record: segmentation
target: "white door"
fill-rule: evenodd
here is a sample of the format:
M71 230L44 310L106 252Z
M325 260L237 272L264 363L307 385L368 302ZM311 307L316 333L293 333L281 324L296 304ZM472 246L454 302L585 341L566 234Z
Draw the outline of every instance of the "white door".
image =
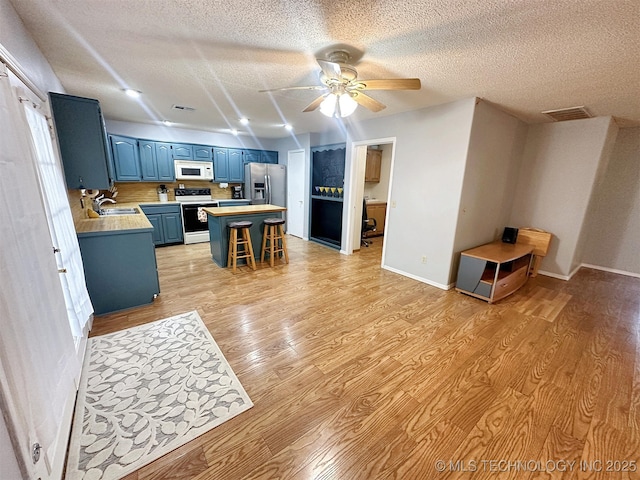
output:
M0 75L0 207L0 276L3 280L0 294L0 399L13 449L24 479L57 479L61 477L76 391L75 380L79 374L80 367L69 323L63 294L44 207L39 191L39 184L29 140L30 133L9 82L17 79L10 72L7 77ZM34 461L32 453L35 443L40 445L38 461Z
M288 151L288 183L287 188L288 194L287 209L287 233L304 239L304 214L306 206L305 197L305 154L304 150Z

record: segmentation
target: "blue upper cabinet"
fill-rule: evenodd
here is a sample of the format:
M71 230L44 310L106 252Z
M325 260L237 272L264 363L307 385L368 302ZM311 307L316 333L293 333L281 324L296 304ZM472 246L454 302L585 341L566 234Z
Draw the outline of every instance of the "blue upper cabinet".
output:
M228 149L229 171L228 182L241 183L244 181L244 150L238 149Z
M193 160L193 145L189 144L172 144L172 155L174 159L180 159Z
M117 181L141 181L140 163L138 147L138 143L136 139L122 136L111 135L110 139L114 165L115 169L115 177Z
M193 157L194 160L205 161L212 161L212 152L213 150L211 146L201 145L192 145Z
M213 151L214 159L214 182L229 182L229 168L228 149L224 148L214 147Z
M171 144L146 140L138 140L141 176L141 181L174 181L175 177L173 162L171 155Z
M107 138L100 106L98 100L54 93L49 93L51 105L67 186L71 189L87 188L92 189L109 189L113 177L110 168L110 159Z
M144 181L158 180L158 175L155 142L151 141L145 141L141 140L139 143L139 153L140 161L141 179Z
M258 150L244 149L243 151L242 149L243 155L243 163L258 162L260 162L260 151Z
M172 155L171 144L159 142L155 142L155 147L158 175L158 180L172 182L175 180L175 170Z
M230 153L229 158L229 182L238 183L244 182L244 167L243 158L239 158L234 155L233 158Z
M260 154L260 162L262 163L277 164L278 162L278 152L276 151L261 151Z

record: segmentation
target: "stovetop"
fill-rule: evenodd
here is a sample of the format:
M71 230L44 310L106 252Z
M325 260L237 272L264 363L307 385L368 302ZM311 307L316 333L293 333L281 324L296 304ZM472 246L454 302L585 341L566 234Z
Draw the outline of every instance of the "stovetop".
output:
M210 188L175 188L175 197L177 202L184 203L194 203L201 202L212 201Z

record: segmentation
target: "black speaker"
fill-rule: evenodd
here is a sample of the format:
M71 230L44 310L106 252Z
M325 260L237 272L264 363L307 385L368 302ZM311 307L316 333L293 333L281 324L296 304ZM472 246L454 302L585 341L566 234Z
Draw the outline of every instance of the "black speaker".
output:
M505 227L502 238L502 242L506 243L515 244L517 239L518 232L518 228L510 227Z

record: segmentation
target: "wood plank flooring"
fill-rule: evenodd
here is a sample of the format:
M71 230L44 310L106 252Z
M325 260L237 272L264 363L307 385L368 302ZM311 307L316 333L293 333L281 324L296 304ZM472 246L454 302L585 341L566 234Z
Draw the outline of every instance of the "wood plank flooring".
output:
M174 246L156 249L162 294L152 305L95 319L92 337L192 310L198 311L256 406L125 478L129 480L198 479L388 479L511 478L515 479L576 478L639 479L640 457L640 279L583 269L569 283L540 275L515 294L494 305L454 292L440 290L379 268L382 238L350 257L316 244L288 237L290 264L259 265L256 273L243 266L236 275L212 263L208 244Z

